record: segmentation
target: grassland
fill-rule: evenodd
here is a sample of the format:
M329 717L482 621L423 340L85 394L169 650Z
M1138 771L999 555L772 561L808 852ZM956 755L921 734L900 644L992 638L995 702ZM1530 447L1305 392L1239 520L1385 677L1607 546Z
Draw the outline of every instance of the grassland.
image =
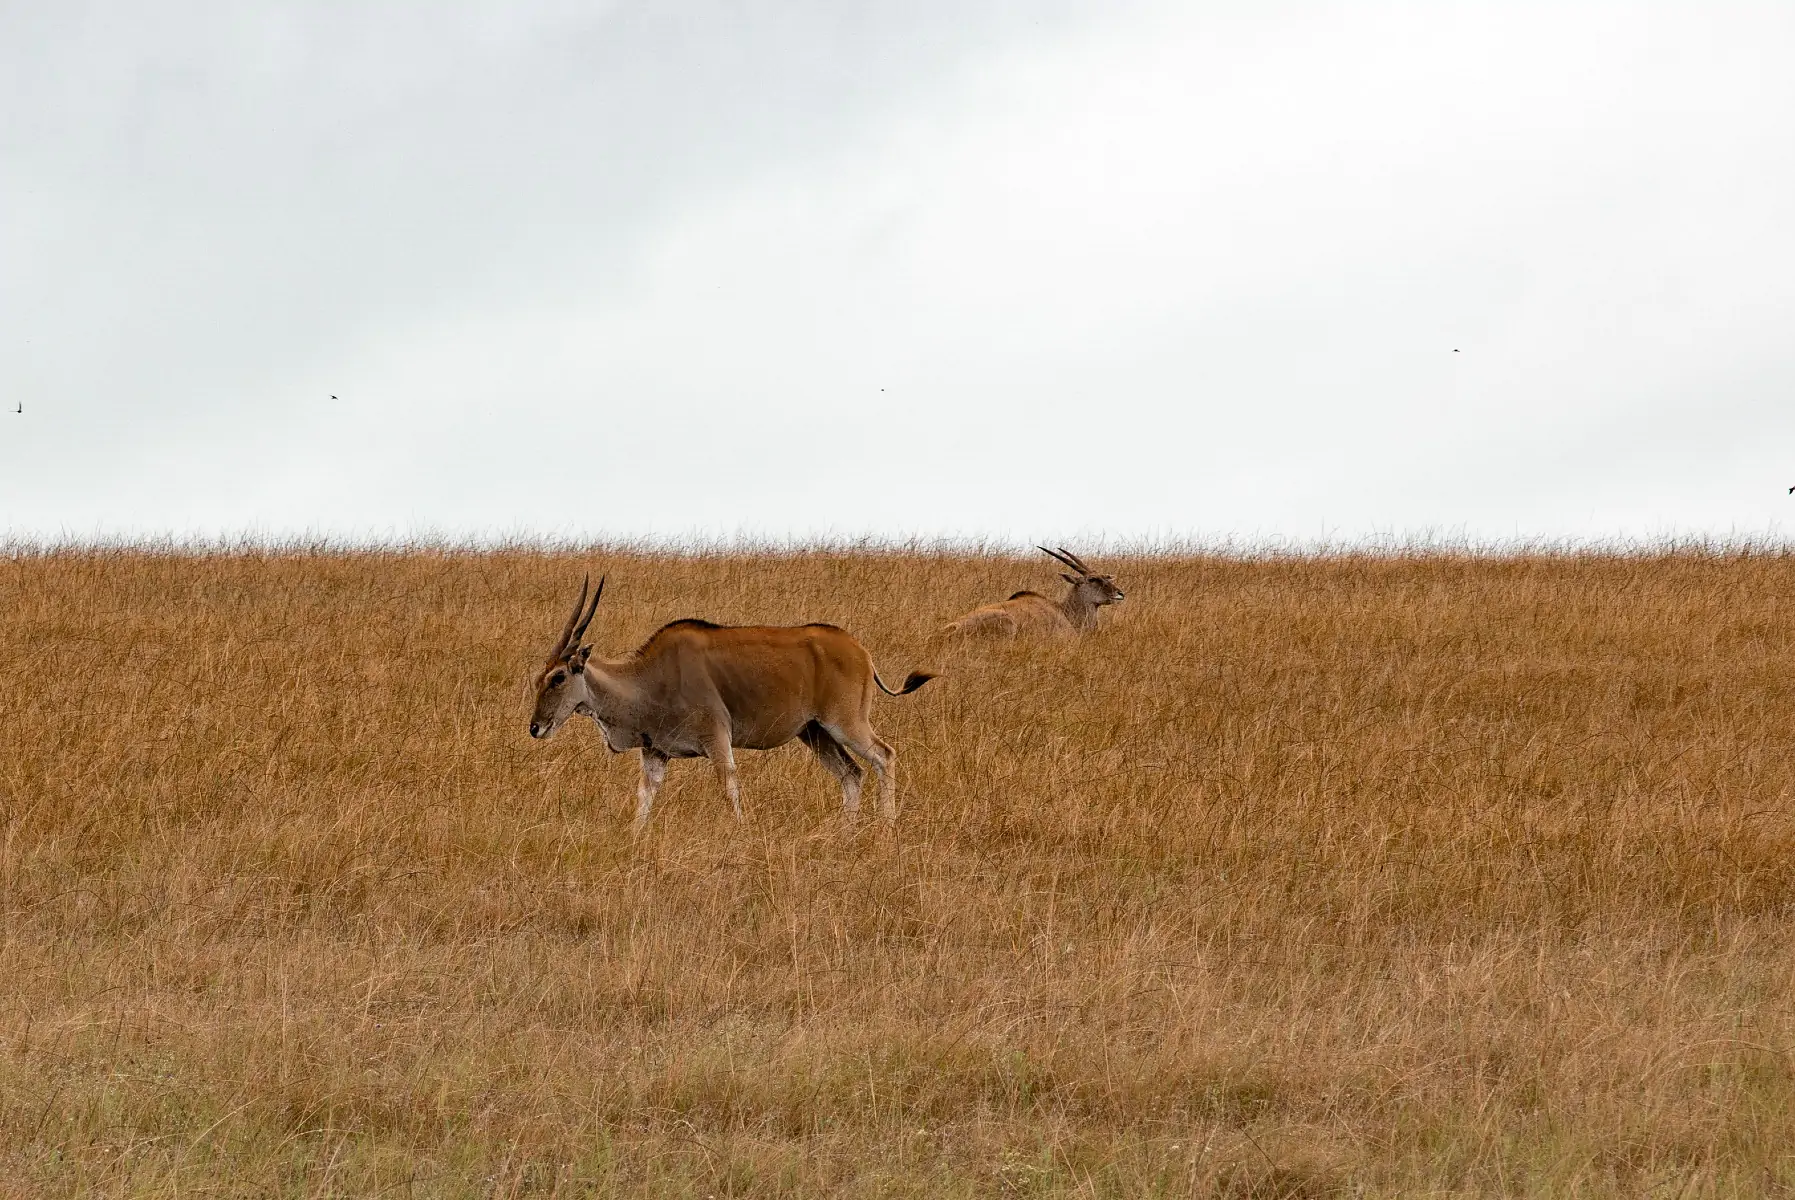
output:
M1077 644L961 651L930 645L930 629L976 603L1054 581L1048 561L877 553L663 558L626 554L174 555L68 552L0 558L0 1195L275 1195L1738 1195L1795 1191L1795 558L1760 555L1108 560L1130 598L1101 632ZM747 823L736 826L703 764L675 763L647 838L628 839L635 765L578 722L544 745L527 739L528 683L587 566L611 573L595 640L621 652L669 618L845 624L870 646L887 677L930 666L947 676L874 714L899 751L903 812L894 834L843 829L834 782L798 747L741 756Z

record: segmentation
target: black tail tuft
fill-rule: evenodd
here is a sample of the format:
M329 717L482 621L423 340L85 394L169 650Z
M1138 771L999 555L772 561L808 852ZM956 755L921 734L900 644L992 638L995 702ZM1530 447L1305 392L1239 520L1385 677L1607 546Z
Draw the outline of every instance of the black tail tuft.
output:
M917 690L932 679L936 678L935 674L924 672L912 672L908 675L900 689L894 690L887 686L875 671L874 679L878 687L888 695L893 696L899 696L906 695Z
M898 694L903 695L915 691L931 680L937 677L933 674L926 672L912 672L907 677Z

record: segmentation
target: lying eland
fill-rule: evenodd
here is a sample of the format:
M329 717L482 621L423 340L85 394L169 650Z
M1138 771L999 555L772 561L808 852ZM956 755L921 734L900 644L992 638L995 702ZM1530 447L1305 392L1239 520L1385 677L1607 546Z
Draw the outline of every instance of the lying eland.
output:
M742 817L733 748L773 749L797 737L839 781L848 816L857 814L864 771L849 751L869 761L878 778L880 814L888 821L896 818L895 751L875 731L869 718L875 687L892 697L914 692L934 676L914 671L895 692L877 675L870 653L846 631L831 625L725 627L694 619L677 620L656 631L635 652L616 659L591 659L592 646L580 644L599 604L604 578L588 603L589 577L538 682L530 736L546 739L576 712L596 721L611 751L640 750L640 773L634 829L644 828L671 758L709 757L738 820Z
M1126 595L1115 585L1114 576L1093 574L1083 562L1062 547L1057 551L1036 547L1076 571L1077 575L1061 573L1072 589L1057 603L1038 593L1028 590L1016 592L1007 601L981 606L943 628L944 634L996 634L1012 637L1024 634L1074 635L1096 629L1099 608L1122 601Z

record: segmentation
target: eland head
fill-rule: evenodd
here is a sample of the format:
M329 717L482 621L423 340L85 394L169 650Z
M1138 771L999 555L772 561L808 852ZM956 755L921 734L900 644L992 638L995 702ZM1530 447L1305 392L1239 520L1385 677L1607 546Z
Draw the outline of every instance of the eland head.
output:
M529 731L532 738L545 738L553 734L566 719L590 702L590 688L584 672L593 648L582 641L595 613L606 582L602 576L598 589L591 591L589 574L583 580L580 594L556 644L536 681L536 698Z

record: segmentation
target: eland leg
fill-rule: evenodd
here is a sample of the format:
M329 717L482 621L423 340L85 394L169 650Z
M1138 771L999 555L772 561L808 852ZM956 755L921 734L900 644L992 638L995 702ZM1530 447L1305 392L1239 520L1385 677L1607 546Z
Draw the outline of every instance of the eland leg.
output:
M713 733L705 755L711 759L724 792L730 803L737 822L743 819L736 765L733 755L730 735L727 727L719 726Z
M639 836L645 829L656 795L665 778L669 758L656 751L645 748L640 753L640 775L637 791L637 808L631 832Z
M857 816L864 775L864 771L840 743L819 724L813 720L801 730L798 737L813 753L821 764L837 778L842 790L844 813L851 820Z
M870 763L878 782L880 817L887 822L894 822L897 814L896 801L895 750L872 730L870 723L863 723L854 729L824 727L833 738Z

